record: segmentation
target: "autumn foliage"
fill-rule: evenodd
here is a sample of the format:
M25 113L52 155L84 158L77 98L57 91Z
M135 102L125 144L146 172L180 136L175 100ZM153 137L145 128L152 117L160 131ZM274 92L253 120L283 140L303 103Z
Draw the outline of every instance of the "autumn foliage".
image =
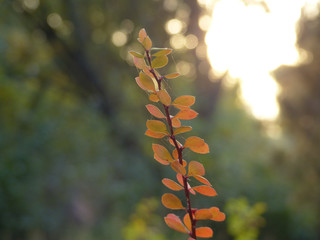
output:
M164 219L167 225L174 230L188 234L190 236L189 240L200 238L212 238L213 232L210 227L196 227L197 221L201 220L224 221L225 215L216 207L198 209L191 206L190 194L195 195L198 193L210 197L218 195L209 181L204 177L205 173L205 168L200 162L194 161L186 162L183 158L183 151L187 148L195 153L204 154L209 153L209 146L204 140L196 136L192 136L187 138L184 143L179 142L176 137L179 134L185 133L192 130L192 126L182 126L181 120L188 120L196 118L198 113L190 108L195 102L195 96L186 95L178 97L173 100L162 84L163 80L177 78L180 73L173 73L165 75L160 74L158 70L168 64L168 56L172 51L172 49L164 48L153 48L151 40L144 29L140 29L138 40L144 48L144 53L139 53L134 51L130 51L135 65L139 70L139 75L135 80L139 87L148 93L149 100L154 103L145 105L150 114L159 120L147 120L146 124L147 128L145 134L150 137L167 139L174 149L169 151L164 145L156 144L152 145L155 160L164 165L169 165L176 173L176 179L172 180L167 178L162 179L162 183L169 189L173 191L184 191L185 198L182 202L174 193L165 193L161 199L163 205L168 209L185 211L182 221L177 215L172 213L168 214ZM188 178L194 178L199 185L191 186L188 182ZM176 108L177 112L174 116L170 114L172 108Z

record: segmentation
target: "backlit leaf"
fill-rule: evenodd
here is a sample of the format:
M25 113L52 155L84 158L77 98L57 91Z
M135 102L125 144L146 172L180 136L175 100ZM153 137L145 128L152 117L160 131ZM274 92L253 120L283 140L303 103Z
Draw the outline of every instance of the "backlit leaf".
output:
M148 129L154 132L158 132L166 134L168 134L167 130L167 126L161 121L157 120L147 120L146 125Z
M195 178L200 182L209 186L212 186L210 182L208 180L202 176L198 175L194 175L193 177Z
M141 54L134 51L129 51L129 52L132 56L140 58L144 58L145 57Z
M147 104L149 105L146 105L147 110L154 116L158 118L166 118L164 114L162 113L160 109L155 106L151 104Z
M150 78L154 78L154 77L153 73L150 72L149 67L147 67L147 66L143 68L143 72L149 76Z
M139 77L136 77L135 79L137 84L138 84L139 87L145 91L148 91L148 89L143 85L142 84L140 81Z
M152 144L152 148L154 152L154 154L158 156L161 159L165 161L169 161L170 162L174 161L171 156L171 155L167 149L163 146L158 144Z
M183 175L187 174L186 173L186 169L182 166L184 165L182 165L177 161L175 161L171 163L171 165L172 169L178 173L182 174Z
M197 237L206 238L211 238L213 236L213 232L211 228L207 227L198 227L200 228L196 228L196 235Z
M169 165L170 163L170 162L166 160L162 160L159 156L158 158L158 155L154 154L154 159L160 163L164 165Z
M152 92L149 96L149 100L153 102L158 102L159 101L159 97L157 95L153 93Z
M195 161L191 161L189 164L188 172L188 176L192 176L197 175L203 176L205 173L205 169L203 165L199 162Z
M181 201L178 197L173 194L169 193L164 193L166 194L163 194L161 199L162 203L166 208L171 209L184 209L184 208Z
M152 56L156 56L156 57L170 54L172 51L173 50L168 48L158 49L154 49L154 48L151 50L159 50L159 51L153 54L152 55Z
M173 105L176 107L180 109L184 109L184 108L192 106L195 102L195 97L193 96L187 95L183 95L185 96L181 96L177 98L173 101Z
M148 129L147 131L146 129L145 135L150 136L148 137L158 138L162 138L166 136L167 134L159 132L153 132L152 130Z
M181 75L178 73L173 73L163 76L168 79L171 79L179 77Z
M181 174L177 173L176 177L179 183L183 186L184 185L183 180L183 176ZM194 195L195 195L195 191L193 190L189 184L188 182L187 184L188 190Z
M171 228L177 231L185 233L188 233L188 231L186 227L184 226L179 217L174 214L170 213L172 214L168 214L164 219L167 225Z
M217 195L216 191L211 187L206 185L203 185L199 186L193 187L193 191L194 190L199 193L207 196L212 196L212 197Z
M139 42L140 40L141 44L147 35L146 31L143 27L139 32Z
M197 153L206 154L204 153L209 153L209 149L208 144L205 143L204 140L198 137L192 136L194 137L189 137L185 142L185 143L184 147L188 147L189 148L193 151Z
M162 103L166 106L169 106L171 103L171 98L167 91L164 89L160 90L157 93L158 96L161 102Z
M210 210L211 209L199 209L201 210L197 210L195 213L195 218L198 220L205 220L210 219L212 218L212 214Z
M152 41L151 40L147 35L142 42L143 47L144 45L145 50L150 50L152 46Z
M180 120L176 118L172 118L171 120L172 122L172 126L176 128L180 127L181 125L181 124Z
M148 75L143 72L140 72L139 77L139 79L142 85L147 89L151 91L155 91L155 86L153 81Z
M151 64L152 68L161 68L167 65L168 61L168 57L164 55L157 57L152 60Z
M197 117L198 113L193 110L189 109L187 110L181 110L180 113L179 111L175 117L176 118L184 120L188 120L193 119L196 117Z
M174 130L174 135L175 135L191 131L192 129L192 127L188 126L183 126L181 127L180 127Z
M183 219L183 221L188 230L191 231L192 227L192 226L189 214L188 213L186 214L185 215Z
M174 191L179 191L185 189L182 186L170 179L166 178L162 179L162 182L165 186Z
M144 58L139 58L134 56L133 59L134 65L139 69L143 69L147 66L146 65Z
M212 216L211 220L216 221L224 221L225 219L225 214L222 212L220 212L219 208L215 207L211 207L213 208L210 208L211 214L212 212Z

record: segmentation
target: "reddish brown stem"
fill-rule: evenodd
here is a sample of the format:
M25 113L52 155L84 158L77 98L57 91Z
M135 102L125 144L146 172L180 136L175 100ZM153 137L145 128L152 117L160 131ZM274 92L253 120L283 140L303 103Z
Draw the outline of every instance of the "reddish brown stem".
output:
M187 205L187 210L186 210L189 215L191 223L191 231L189 234L192 238L197 239L195 230L196 228L196 219L194 219L192 211L190 196L190 192L188 188L188 177L186 176L182 176L183 178L183 184ZM175 147L178 153L178 160L181 165L183 164L182 153L182 152L184 148L178 144L178 143L175 137L173 129L172 121L170 115L169 108L170 107L163 104L163 105L165 112L167 122L169 127L170 133L171 135L169 136L174 144ZM150 67L149 71L152 73L158 84L158 89L161 90L161 82L163 78L162 76L159 78L152 67L151 62L151 58L149 50L146 50L146 56Z

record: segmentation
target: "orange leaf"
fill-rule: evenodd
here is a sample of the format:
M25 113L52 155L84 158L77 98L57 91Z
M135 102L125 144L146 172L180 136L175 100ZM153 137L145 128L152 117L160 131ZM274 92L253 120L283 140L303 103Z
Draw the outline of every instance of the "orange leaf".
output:
M176 161L178 158L178 153L177 149L174 149L172 153L173 156Z
M176 177L179 183L183 186L184 185L183 180L183 176L181 174L177 173ZM194 196L195 194L195 192L194 191L189 184L188 182L187 184L188 189Z
M203 176L205 173L205 169L203 165L199 162L195 161L191 161L189 164L188 172L188 176L192 176L197 175Z
M212 186L210 182L208 180L202 176L198 175L194 175L193 177L195 178L200 182L209 186Z
M146 89L151 91L155 91L155 86L153 81L148 75L141 71L139 74L139 78L140 82Z
M175 147L175 145L172 139L170 137L169 139L169 143L173 146ZM176 141L178 145L178 146L182 147L182 144L178 141L176 139Z
M149 100L153 102L158 102L159 100L158 96L156 94L152 93L149 95Z
M170 162L174 161L171 156L171 155L167 149L163 146L158 144L152 144L152 148L154 152L154 154L158 156L161 160L165 161L169 161Z
M148 129L154 132L158 132L166 134L168 134L167 128L165 124L161 121L157 120L147 120L146 125Z
M145 38L147 35L146 31L143 27L139 32L139 39L138 40L142 43Z
M163 194L161 199L162 203L166 208L171 209L184 209L182 203L178 197L173 194L169 193L164 193L166 194Z
M213 236L213 232L211 228L207 227L198 227L200 228L196 228L196 236L198 237L205 238L209 238Z
M213 208L210 208L211 214L212 212L212 216L211 220L216 221L224 221L225 219L225 214L222 212L220 212L219 208L215 207L211 207Z
M204 153L209 153L209 148L208 144L205 143L204 140L198 137L192 136L194 137L189 137L185 142L185 143L184 147L188 147L189 148L193 151L197 153L206 154Z
M168 165L171 163L165 160L163 160L155 154L154 155L154 159L160 163L164 165Z
M161 102L162 103L166 106L169 106L171 103L171 98L168 93L165 89L161 89L163 90L159 90L157 93L158 96Z
M160 109L155 106L151 104L147 104L149 105L146 105L147 110L154 116L158 118L166 118L164 114L160 111Z
M173 118L171 119L172 123L172 126L176 128L180 127L181 125L181 123L179 119L177 118Z
M195 97L193 96L187 95L183 95L185 96L181 96L175 99L172 104L176 107L180 109L184 109L191 106L195 103Z
M189 214L187 213L186 213L183 219L183 221L185 225L188 229L190 232L192 227L192 226Z
M199 186L193 187L193 191L194 190L199 193L207 196L216 196L217 194L215 190L213 188L206 185L203 185Z
M134 65L139 69L143 69L147 66L146 65L144 58L135 57L134 55L133 59Z
M185 189L182 186L170 179L166 178L165 177L162 181L163 184L170 189L174 191L179 191Z
M163 76L168 79L171 79L179 77L181 75L178 73L173 73Z
M196 117L197 117L198 113L193 110L189 109L187 110L181 110L180 113L179 111L175 117L176 118L184 120L188 120L193 119Z
M183 126L181 127L180 127L174 130L174 135L175 135L191 131L192 129L192 127L188 126Z
M147 131L146 129L145 135L150 136L148 137L158 138L162 138L166 136L166 134L159 132L153 132L153 131L148 129Z
M212 214L210 210L211 209L199 209L201 210L197 210L195 214L196 219L199 220L203 220L210 219L212 218Z
M184 226L179 217L174 214L168 214L164 219L167 225L171 228L177 231L185 233L188 233L188 231L186 227Z
M171 165L172 169L178 173L181 173L179 174L185 175L186 173L186 169L177 161L175 161L171 163Z
M146 65L143 69L143 72L149 76L149 77L154 78L154 75L152 74L147 66Z

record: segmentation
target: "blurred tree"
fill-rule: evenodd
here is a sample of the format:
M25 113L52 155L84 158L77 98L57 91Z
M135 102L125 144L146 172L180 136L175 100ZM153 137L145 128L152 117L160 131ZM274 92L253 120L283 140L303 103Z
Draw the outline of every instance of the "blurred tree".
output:
M306 222L313 224L313 230L310 229L309 233L298 231L293 232L297 235L297 239L320 239L320 204L320 189L318 185L320 181L320 163L319 159L320 153L320 127L319 123L320 117L320 48L320 37L319 33L320 29L320 15L310 19L307 15L303 14L299 24L299 32L297 42L303 56L305 56L303 63L293 67L283 66L275 71L275 76L281 87L281 92L278 98L281 112L280 117L282 127L288 135L289 141L291 145L287 162L279 162L279 167L289 173L295 184L295 197L292 201L295 207L301 209L304 213ZM317 237L311 234L317 231Z

